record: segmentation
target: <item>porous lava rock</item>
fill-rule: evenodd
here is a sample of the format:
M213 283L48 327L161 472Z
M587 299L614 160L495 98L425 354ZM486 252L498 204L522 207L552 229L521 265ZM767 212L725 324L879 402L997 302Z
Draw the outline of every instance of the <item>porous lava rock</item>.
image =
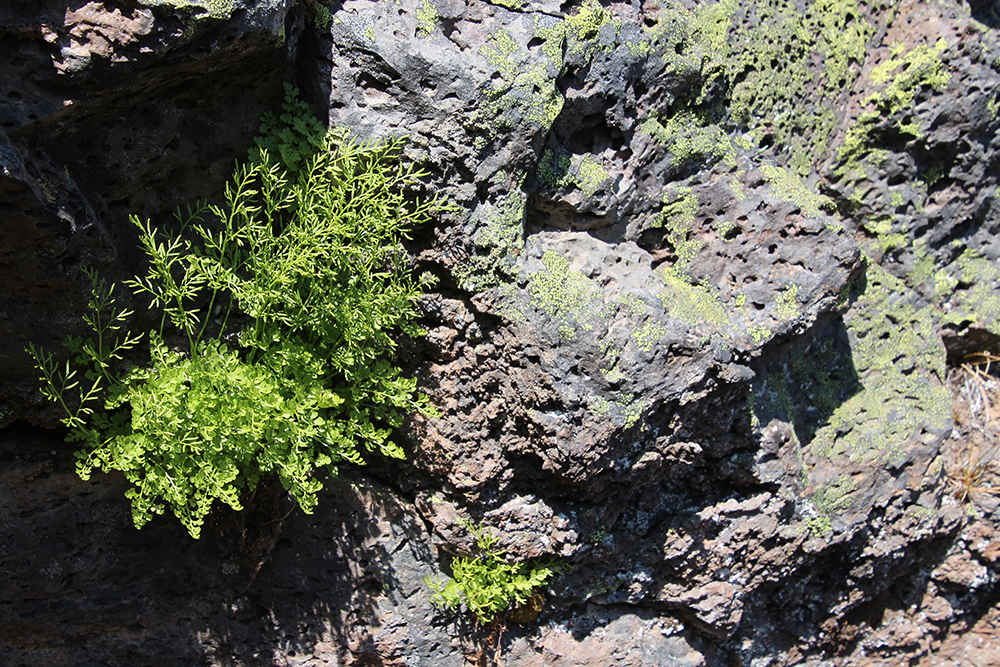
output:
M267 0L150 0L8 3L0 11L0 252L0 329L9 347L0 357L1 662L12 665L455 665L492 660L511 665L889 665L963 659L990 665L996 649L976 641L997 628L998 518L991 457L999 431L984 407L1000 391L961 363L1000 340L998 206L1000 19L989 3L864 0L555 2L551 0ZM216 510L198 542L167 516L136 532L118 475L78 479L54 410L42 401L26 344L55 349L66 336L83 332L79 317L89 296L85 268L116 282L142 268L131 215L169 227L175 207L219 198L226 179L252 146L261 113L279 107L283 82L294 82L321 120L367 142L407 135L403 158L427 171L417 195L437 193L454 205L407 241L414 271L437 279L419 305L426 337L402 341L398 359L442 414L410 419L392 435L407 449L405 462L377 459L327 481L315 515L303 515L277 486L263 484L242 514ZM472 550L471 520L493 533L510 559L555 558L561 570L524 626L509 623L496 644L466 616L436 609L427 580L447 575L452 556Z

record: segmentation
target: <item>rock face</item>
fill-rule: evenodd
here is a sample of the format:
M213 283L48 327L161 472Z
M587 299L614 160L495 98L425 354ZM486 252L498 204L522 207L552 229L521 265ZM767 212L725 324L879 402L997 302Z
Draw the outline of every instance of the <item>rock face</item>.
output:
M869 0L571 3L537 0L268 1L210 0L63 3L8 3L0 12L0 233L2 237L0 328L10 346L0 359L0 489L3 665L459 665L488 655L469 621L434 609L426 581L472 544L463 520L482 522L514 560L554 555L563 566L537 619L501 634L497 661L512 665L892 665L958 658L991 665L996 650L975 640L997 631L1000 541L992 459L1000 433L987 407L1000 390L961 361L1000 340L1000 206L995 195L1000 169L1000 18L990 4ZM215 197L250 146L262 111L277 108L282 82L295 82L321 119L366 140L409 135L405 158L427 170L426 187L456 205L409 244L415 270L439 280L420 305L427 337L403 343L400 359L443 414L412 419L395 434L409 455L404 462L375 460L328 482L316 515L295 511L280 489L261 486L248 512L217 512L197 543L169 518L135 531L119 477L79 481L50 407L42 404L26 344L53 347L80 329L89 268L110 281L130 276L142 265L129 215L167 225L176 206Z

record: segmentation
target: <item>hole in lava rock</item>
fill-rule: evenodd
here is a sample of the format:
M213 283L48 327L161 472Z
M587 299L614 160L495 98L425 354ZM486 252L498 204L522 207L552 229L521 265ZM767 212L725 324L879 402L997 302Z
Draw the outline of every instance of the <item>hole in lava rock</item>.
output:
M962 330L943 334L942 339L947 352L947 361L950 366L958 367L969 359L970 355L985 353L995 354L1000 351L1000 336L981 328L969 327ZM991 369L994 374L1000 371L1000 367Z

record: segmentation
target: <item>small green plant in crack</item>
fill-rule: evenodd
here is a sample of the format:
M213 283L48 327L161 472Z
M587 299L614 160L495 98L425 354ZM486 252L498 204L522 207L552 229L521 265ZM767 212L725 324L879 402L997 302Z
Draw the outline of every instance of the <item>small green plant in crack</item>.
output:
M444 583L439 577L424 579L432 592L431 601L435 606L455 611L463 607L473 616L478 627L484 632L481 646L472 658L472 664L489 665L491 652L493 665L500 662L500 637L507 620L523 625L534 620L541 610L544 598L541 590L551 578L562 570L552 559L537 559L532 562L509 562L502 550L497 547L498 539L485 528L463 519L461 523L475 539L475 553L468 556L457 556L451 561L452 579Z
M475 539L476 555L454 557L451 564L453 578L446 583L437 578L426 580L432 591L432 602L439 607L456 610L464 606L482 626L488 626L502 619L507 612L526 603L535 591L545 585L560 570L553 561L509 563L502 550L497 547L498 539L485 528L466 521L462 523Z
M325 129L319 121L311 112L307 104L300 99L294 87L284 83L285 97L282 106L282 113L277 116L269 111L262 116L259 136L255 140L257 151L266 151L273 159L277 159L291 173L298 173L307 160L325 148L327 142Z
M592 532L587 541L594 545L601 543L606 538L608 534L606 529L604 526L600 526Z
M400 140L381 145L355 143L342 132L326 132L288 89L283 116L264 118L265 134L247 165L239 167L224 193L224 205L202 205L178 215L181 231L168 232L133 217L150 264L146 275L125 282L139 298L147 297L161 322L148 336L149 362L124 369L123 353L137 347L140 336L123 331L130 312L117 306L113 290L94 278L94 296L85 320L95 335L91 341L72 338L64 342L73 357L62 365L48 352L31 349L42 378L43 394L63 407L70 440L83 443L76 468L84 480L96 469L121 471L132 485L127 493L137 528L169 508L195 538L216 500L236 509L264 476L276 477L304 511L312 511L322 484L314 472L324 469L335 475L338 462L363 463L362 449L402 458L403 452L388 436L410 411L433 414L428 401L391 361L397 332L417 336L415 304L422 291L410 274L400 240L441 206L436 200L414 202L402 191L424 175L399 161Z
M328 7L320 2L314 2L312 6L314 14L313 17L314 23L316 27L324 30L328 28L332 21L332 15Z

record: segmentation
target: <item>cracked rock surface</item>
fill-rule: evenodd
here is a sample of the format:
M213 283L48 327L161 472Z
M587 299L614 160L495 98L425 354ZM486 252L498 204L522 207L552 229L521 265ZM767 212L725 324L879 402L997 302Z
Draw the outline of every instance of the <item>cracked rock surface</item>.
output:
M463 521L482 523L512 560L554 556L563 566L532 621L507 627L492 658L509 665L910 665L996 663L1000 542L995 380L972 373L968 355L1000 343L998 162L1000 158L1000 15L991 3L903 0L553 2L549 0L311 0L161 0L66 2L8 2L0 11L0 328L8 347L0 357L0 663L7 665L459 665L486 659L480 633L467 618L435 609L427 582L473 545ZM281 489L263 483L243 514L217 510L197 542L168 516L136 532L118 475L79 480L52 408L41 401L26 344L51 347L83 330L79 318L88 298L84 267L119 281L142 267L130 214L169 226L174 207L217 195L250 147L262 112L277 109L284 81L295 83L320 119L365 141L408 135L404 158L429 172L421 187L455 204L408 243L414 271L438 278L419 306L426 337L402 342L399 358L442 415L412 418L393 435L407 451L406 461L371 460L327 481L315 515L302 515Z

